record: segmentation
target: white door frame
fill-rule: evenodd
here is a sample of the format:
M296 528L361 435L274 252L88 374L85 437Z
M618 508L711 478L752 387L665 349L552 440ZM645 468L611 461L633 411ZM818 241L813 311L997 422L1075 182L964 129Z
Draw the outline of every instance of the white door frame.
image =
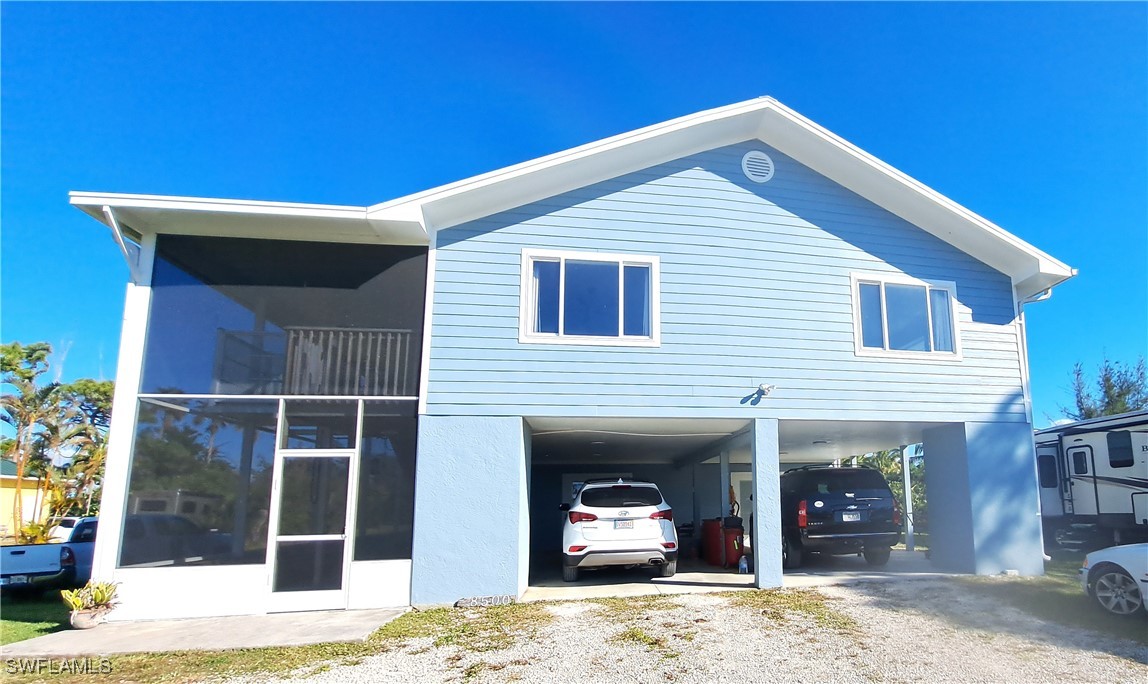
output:
M363 400L356 401L356 426L354 447L349 449L291 449L283 447L287 398L280 398L279 403L271 499L268 523L268 553L267 574L268 612L281 612L342 609L347 607L357 505L359 476L359 468L364 406ZM317 535L279 535L280 512L282 508L283 467L286 458L349 458L345 521L342 534ZM330 590L275 592L274 583L278 560L278 546L281 541L326 541L343 540L343 557L340 589Z

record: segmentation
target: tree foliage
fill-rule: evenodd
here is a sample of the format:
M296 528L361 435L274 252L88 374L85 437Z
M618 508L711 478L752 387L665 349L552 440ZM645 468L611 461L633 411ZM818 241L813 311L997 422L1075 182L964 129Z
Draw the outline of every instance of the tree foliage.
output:
M1075 408L1061 408L1064 415L1074 420L1082 420L1148 409L1148 383L1144 357L1140 357L1135 365L1114 362L1105 357L1099 367L1094 389L1090 387L1081 363L1076 363L1072 373Z
M901 453L900 449L872 452L859 458L859 463L879 470L885 478L896 500L905 503L904 484ZM925 487L925 464L923 456L919 452L909 458L913 516L915 526L926 519L927 511L927 501Z
M27 345L13 342L0 345L0 380L6 388L0 399L0 420L11 426L15 435L0 442L4 458L17 464L12 519L14 534L36 537L35 530L43 528L46 521L40 519L38 503L36 519L25 526L23 487L25 477L38 477L36 502L48 502L48 517L77 512L90 512L98 503L98 491L102 478L107 428L110 422L112 382L85 379L69 384L44 382L52 349L48 343L40 342Z

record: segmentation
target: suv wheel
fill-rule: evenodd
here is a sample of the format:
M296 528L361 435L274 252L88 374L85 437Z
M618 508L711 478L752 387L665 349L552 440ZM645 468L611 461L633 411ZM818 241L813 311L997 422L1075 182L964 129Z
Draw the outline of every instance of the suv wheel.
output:
M802 550L800 546L791 542L788 535L783 533L782 538L782 561L783 569L792 569L800 567L802 563Z
M577 581L579 574L579 568L575 566L563 566L563 580L567 582L572 582Z
M661 577L671 577L675 575L676 571L676 561L670 561L659 566L659 573Z
M891 555L891 549L887 547L865 547L863 550L863 555L867 563L872 566L883 566L887 564Z

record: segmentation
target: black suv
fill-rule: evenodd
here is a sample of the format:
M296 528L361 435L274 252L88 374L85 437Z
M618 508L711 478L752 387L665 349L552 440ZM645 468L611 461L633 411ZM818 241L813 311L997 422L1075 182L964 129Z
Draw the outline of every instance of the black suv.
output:
M901 511L883 476L876 469L812 466L789 470L781 474L783 559L783 568L795 568L801 565L804 554L809 552L842 555L863 554L869 565L882 566L889 561L892 546L900 542Z

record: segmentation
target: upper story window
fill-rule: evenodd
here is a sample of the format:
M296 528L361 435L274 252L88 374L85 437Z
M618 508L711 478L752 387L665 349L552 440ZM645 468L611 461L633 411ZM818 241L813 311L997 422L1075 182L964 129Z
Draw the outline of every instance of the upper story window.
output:
M520 342L550 342L580 344L639 346L657 346L659 342L659 260L652 256L534 250L523 250L520 325Z
M955 313L956 292L954 282L926 282L904 277L875 276L854 274L852 278L856 350L861 355L913 356L926 354L932 358L959 358L959 338Z

